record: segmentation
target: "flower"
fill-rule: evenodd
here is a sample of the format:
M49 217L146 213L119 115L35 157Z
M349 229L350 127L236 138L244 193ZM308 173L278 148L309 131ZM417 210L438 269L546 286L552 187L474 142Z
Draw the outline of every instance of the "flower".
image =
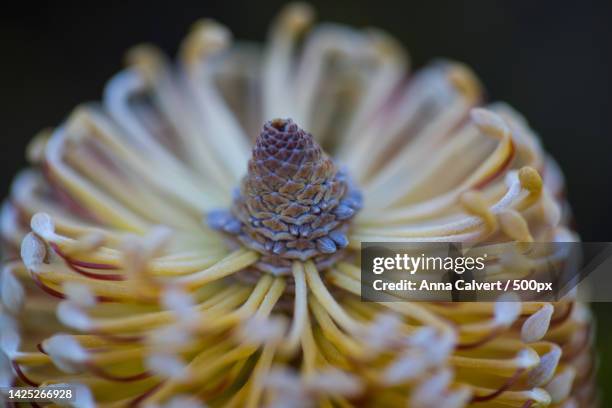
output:
M283 9L264 48L232 42L228 30L210 19L198 23L182 45L178 64L172 65L153 46L140 46L128 53L128 67L108 83L102 104L81 105L61 127L37 135L27 151L33 166L17 177L0 216L5 259L2 271L0 377L3 383L26 385L74 384L80 392L75 406L338 406L485 407L589 406L595 399L591 320L587 306L570 298L556 303L499 301L487 303L361 302L359 261L356 253L361 241L438 242L528 242L578 239L568 227L562 175L521 116L506 104L482 105L480 85L468 68L455 62L438 62L415 73L406 83L408 59L401 47L384 32L323 24L306 33L314 17L308 5L296 4ZM530 267L529 260L508 256L501 263Z

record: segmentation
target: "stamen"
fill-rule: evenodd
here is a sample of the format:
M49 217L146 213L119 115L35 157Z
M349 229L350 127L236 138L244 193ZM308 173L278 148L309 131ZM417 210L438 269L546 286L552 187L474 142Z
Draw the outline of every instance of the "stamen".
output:
M549 382L555 373L562 354L561 348L555 345L550 351L541 357L538 366L531 371L528 376L528 384L535 387L540 386Z
M149 378L152 374L148 371L145 371L134 374L122 376L113 374L108 372L102 368L92 363L89 363L85 365L92 373L99 377L109 381L118 382L134 382Z
M0 387L9 387L12 383L14 378L14 374L11 361L7 355L2 351L0 351Z
M514 210L503 210L498 216L498 221L503 232L512 239L518 242L533 242L533 238L530 232L526 221L519 213Z
M488 228L489 231L494 231L497 229L498 225L497 221L492 211L490 210L489 205L481 192L477 191L466 191L460 198L460 202L469 214L475 215L483 219Z
M187 374L185 363L180 360L177 356L163 353L165 354L154 354L148 357L146 363L148 368L154 373L164 378L185 379Z
M443 368L422 382L417 389L413 397L413 401L416 402L415 406L429 406L434 406L452 382L454 374L449 368Z
M14 323L11 321L6 323L0 324L0 352L8 358L14 358L18 351L20 344L21 340Z
M545 388L550 395L553 403L559 403L568 398L571 392L573 383L576 375L575 369L570 366L565 368L562 372L558 374L547 384Z
M329 369L318 373L306 379L306 387L312 392L316 393L342 395L352 397L359 395L363 389L363 384L358 378L346 372L336 369Z
M483 338L467 343L462 343L457 345L457 350L468 350L477 348L491 341L502 334L504 330L500 329L501 328L496 328L486 334Z
M64 294L54 289L42 282L40 278L37 274L31 272L31 276L35 284L42 290L46 293L49 294L54 297L60 299L65 299L66 297Z
M0 303L10 312L14 314L18 313L22 309L25 298L25 293L23 287L15 277L9 268L5 266L0 274Z
M73 404L74 407L85 408L93 408L97 406L95 402L91 391L88 386L80 383L73 383L69 384L66 384L74 389L76 401ZM53 402L59 403L59 401L55 401Z
M20 366L20 365L15 362L12 362L12 366L19 379L28 385L34 387L38 387L40 384L30 379L23 371Z
M132 408L140 406L141 402L142 402L157 391L160 388L164 385L164 382L160 382L136 397L128 403L128 407Z
M312 259L321 271L343 256L343 250L348 244L347 232L350 221L361 207L362 202L361 195L350 182L347 177L322 150L310 134L301 129L290 119L276 119L266 123L255 144L247 175L243 180L230 211L217 211L209 214L208 223L210 227L222 231L262 255L254 268L277 275L290 274L293 260L305 261Z
M495 303L494 316L495 321L502 326L507 327L514 323L514 322L519 316L521 312L521 305L517 296L513 292L501 297L499 301Z
M96 298L91 291L89 286L81 283L73 282L67 282L63 284L63 291L67 299L77 305L84 308L93 307L96 303Z
M191 398L187 396L178 396L173 398L167 403L162 406L165 408L206 408L200 401L195 398Z
M411 351L401 356L388 367L384 372L382 381L386 384L395 385L416 379L426 371L430 366L427 356L419 352Z
M194 308L195 304L191 296L178 288L169 288L162 296L163 303L166 309L173 312L182 320L187 322L197 317L196 312Z
M46 247L40 239L33 233L29 233L22 241L21 252L21 256L26 267L26 268L34 273L44 261L47 255Z
M539 340L545 336L548 330L552 315L554 311L554 307L549 304L545 304L540 310L529 317L523 324L521 330L521 336L523 340L528 343L534 342Z
M507 380L503 385L494 391L488 394L484 395L474 395L471 401L472 403L489 401L494 399L509 389L517 382L524 370L523 368L519 368L512 377Z
M92 327L91 321L85 312L79 308L79 306L69 301L64 301L59 304L57 308L57 316L59 320L67 326L81 331L86 331L91 329Z
M57 334L48 339L43 342L43 347L51 358L54 364L61 370L68 373L77 373L82 371L88 360L89 356L87 352L72 336L64 334Z
M237 334L240 340L242 340L245 344L256 345L267 343L278 343L287 334L286 321L279 316L270 319L258 316L256 316L246 321Z
M541 177L537 171L531 167L526 166L520 169L518 175L520 180L521 186L529 191L534 194L540 193L543 187L543 182Z

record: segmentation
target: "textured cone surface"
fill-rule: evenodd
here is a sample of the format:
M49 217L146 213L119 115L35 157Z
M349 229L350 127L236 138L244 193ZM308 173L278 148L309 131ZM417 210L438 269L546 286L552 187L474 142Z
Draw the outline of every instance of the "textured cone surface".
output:
M244 245L263 254L258 266L262 270L276 274L289 272L292 259L305 260L312 259L320 266L325 266L337 258L348 243L346 232L350 220L361 205L360 194L349 185L346 177L323 151L310 134L301 129L291 120L277 119L266 123L254 146L252 157L248 164L248 172L241 184L240 192L235 199L230 214L217 215L222 221L212 219L211 225L237 237Z

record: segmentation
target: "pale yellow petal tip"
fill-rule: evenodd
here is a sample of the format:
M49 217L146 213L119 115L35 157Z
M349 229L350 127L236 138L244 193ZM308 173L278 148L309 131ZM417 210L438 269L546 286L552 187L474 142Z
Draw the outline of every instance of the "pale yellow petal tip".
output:
M532 403L529 408L544 408L549 406L551 402L551 398L547 391L543 389L539 388L535 388L527 392Z
M196 62L201 58L218 52L226 48L231 44L232 38L231 32L223 25L211 19L203 19L196 22L193 26L192 30L184 41L181 47L181 54L183 61L189 64Z
M307 3L299 2L295 2L287 5L281 12L279 16L279 21L278 28L294 32L300 32L310 26L314 20L316 14L314 8Z
M76 282L65 282L62 286L63 292L68 300L72 302L80 307L85 308L89 308L94 306L97 304L97 300L95 296L92 292L89 286L85 284Z
M157 47L151 44L140 44L129 49L125 56L126 65L133 67L147 80L151 81L156 78L164 64L165 57L162 51Z
M478 101L482 95L482 85L473 71L466 65L459 63L454 63L450 68L448 74L449 81L456 87L458 91L464 95L469 101Z
M287 333L288 322L284 317L278 316L274 316L269 318L257 315L249 319L242 324L237 333L238 339L242 341L245 344L257 346L264 344L276 344L280 343Z
M521 304L517 295L513 293L507 293L499 298L497 302L495 302L494 313L494 319L497 324L503 327L509 327L517 320L521 312Z
M558 404L569 398L572 388L573 383L576 376L576 370L570 366L566 366L563 370L554 377L545 387L545 388L550 395L553 403Z
M386 58L400 62L406 62L408 59L408 55L402 46L395 38L385 31L377 28L366 28L366 32L372 44L381 57Z
M470 112L471 119L482 132L487 135L499 139L510 136L510 131L508 126L501 116L489 110L482 108L473 108Z
M13 378L14 370L13 372L11 361L19 352L19 348L22 340L19 334L17 324L8 314L0 313L0 366L0 387L10 386L8 385Z
M127 64L135 64L141 62L155 62L162 58L163 58L163 52L156 46L152 44L146 43L142 43L132 47L126 52L125 56Z
M540 363L540 358L538 354L533 349L529 348L524 348L519 351L516 356L515 360L517 367L525 369L534 368Z
M539 173L534 168L529 166L525 166L520 169L518 173L519 181L520 179L521 186L530 192L535 194L540 193L543 187L543 182L541 177Z
M53 132L54 129L48 128L42 130L35 135L28 145L26 149L26 158L30 164L40 164L44 160L46 148L47 143Z
M533 242L533 238L529 230L527 222L521 214L514 210L504 210L499 213L497 218L502 231L509 237L518 242Z
M147 356L146 363L147 368L162 378L172 378L179 381L186 379L189 373L186 364L178 356L168 353L159 353Z
M36 213L32 218L30 222L30 227L32 228L33 232L42 237L48 237L55 233L55 225L50 215L46 213Z
M175 231L171 228L167 226L163 225L156 225L151 228L144 237L143 242L144 247L148 250L149 255L153 257L162 255L165 250L171 243L175 235Z
M74 256L74 255L85 254L98 249L102 247L106 243L106 238L102 232L95 231L79 237L75 244L68 248L63 251L65 255Z
M4 267L0 273L0 303L9 313L15 314L19 313L22 309L25 302L25 292L21 284L13 274L11 270L7 267Z
M352 397L360 395L364 391L364 386L361 380L352 374L338 369L328 369L306 378L306 387L310 390L324 395L327 394L344 395L342 396Z
M524 342L531 343L541 340L545 336L548 331L552 315L553 315L554 309L552 305L547 303L539 310L528 318L523 324L521 330L521 337Z
M490 209L486 199L483 194L477 191L467 191L460 196L460 203L468 213L481 218L486 224L489 231L495 231L498 227L497 219Z
M541 357L538 366L529 372L527 381L530 386L535 387L541 386L549 382L553 377L556 371L560 361L562 353L561 348L555 345L550 351Z
M151 402L147 402L144 406L144 408L208 408L208 406L206 405L195 396L183 395L179 395L170 399L166 402L162 404Z
M43 264L47 254L47 250L45 244L33 233L29 233L24 238L21 245L21 257L27 269L31 271L35 271Z
M78 373L82 371L85 364L89 358L87 351L75 340L73 336L66 334L57 334L43 341L42 346L45 351L50 357L57 368L67 373Z
M94 329L92 323L89 317L82 307L72 301L63 301L58 306L56 312L59 321L68 327L84 332Z
M82 141L88 133L86 130L91 122L93 111L92 104L81 104L74 108L67 119L64 126L66 138L71 141L78 142Z

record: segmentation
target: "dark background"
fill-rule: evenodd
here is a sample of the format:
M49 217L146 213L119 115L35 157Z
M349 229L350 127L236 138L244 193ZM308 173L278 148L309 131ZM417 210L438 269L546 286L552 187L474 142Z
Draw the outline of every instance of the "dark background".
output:
M559 161L566 175L569 200L573 207L576 225L585 241L612 241L612 218L606 212L612 208L612 137L610 130L612 123L612 43L610 29L612 22L612 1L496 1L492 0L442 1L375 1L327 0L314 2L320 19L349 23L360 27L373 26L384 28L406 45L416 68L439 56L464 61L476 71L488 91L489 99L507 101L524 114L541 136L547 150ZM64 2L10 10L4 7L0 19L0 167L0 196L4 197L14 174L25 165L24 152L28 140L42 128L59 124L77 103L99 99L105 82L122 67L122 58L127 47L143 42L153 42L172 55L191 24L200 17L212 17L227 25L239 39L264 40L268 24L283 2L279 1L209 2L202 0L193 2L126 2L119 5L108 5ZM600 349L602 353L602 383L612 384L612 304L598 304Z

